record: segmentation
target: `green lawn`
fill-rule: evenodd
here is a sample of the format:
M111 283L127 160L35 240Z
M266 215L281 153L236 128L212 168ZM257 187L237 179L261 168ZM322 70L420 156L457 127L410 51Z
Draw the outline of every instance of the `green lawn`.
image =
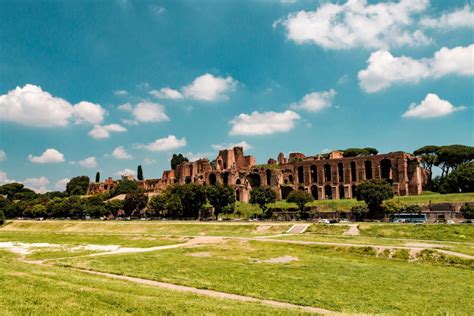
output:
M271 299L347 312L417 314L473 314L474 310L469 293L474 293L474 270L467 268L472 262L468 262L465 269L440 264L422 263L409 263L402 253L399 259L389 259L375 258L373 250L369 248L337 248L321 246L294 245L241 240L229 242L225 244L193 248L182 248L149 253L88 258L67 259L60 262L79 267L123 274L239 294ZM260 260L288 256L298 257L298 261L283 263L265 263Z
M161 289L119 280L115 280L74 271L58 267L45 267L19 262L12 254L5 252L0 252L0 314L5 315L148 315L242 315L246 314L263 315L301 315L301 312L283 309L276 309L256 303L239 302Z

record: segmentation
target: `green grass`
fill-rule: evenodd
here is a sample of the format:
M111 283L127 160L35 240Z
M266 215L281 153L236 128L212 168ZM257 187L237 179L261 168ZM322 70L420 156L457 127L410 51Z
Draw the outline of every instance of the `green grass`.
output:
M4 252L0 252L0 314L5 315L148 315L242 315L246 314L263 315L301 315L301 312L282 309L277 309L255 303L240 302L166 290L119 280L115 280L99 276L95 276L58 267L45 267L20 262L11 254Z
M349 229L349 225L339 225L317 224L312 224L305 232L305 234L324 235L342 235L345 231Z
M396 224L391 224L385 223L381 224L373 223L362 223L358 226L362 236L392 238L397 238L420 239L427 240L450 241L474 243L474 226L470 225L457 225L435 224L429 225L425 224L421 225L405 224L406 225Z
M401 252L398 259L388 259L374 258L374 250L370 248L358 248L293 245L252 241L231 241L221 245L212 245L196 248L182 248L150 253L89 258L65 259L64 263L79 267L123 274L233 293L320 307L332 310L348 312L403 314L473 314L474 310L469 293L474 292L474 270L427 263L409 263ZM300 260L287 263L263 263L258 261L282 256L294 256ZM191 256L192 253L207 252L207 257Z
M155 221L146 222L138 221L127 222L115 221L106 222L96 221L45 221L41 222L31 221L11 221L0 229L0 236L4 233L13 231L17 232L54 233L89 234L102 234L104 239L106 234L119 235L131 235L136 234L156 236L246 236L248 237L261 235L282 233L288 230L291 225L287 224L275 223L268 230L260 232L256 229L260 225L269 225L264 223L229 223L211 222L207 223L174 221L161 222ZM143 240L137 242L142 244Z

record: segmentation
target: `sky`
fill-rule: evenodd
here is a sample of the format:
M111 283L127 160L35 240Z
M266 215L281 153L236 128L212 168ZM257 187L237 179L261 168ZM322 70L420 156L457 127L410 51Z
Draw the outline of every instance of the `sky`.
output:
M39 192L62 190L69 179L80 174L93 178L100 170L102 179L136 171L137 165L142 164L145 178L160 178L173 153L182 153L192 160L202 157L215 158L219 149L240 145L261 164L281 153L300 152L309 155L353 147L376 147L380 152L411 151L428 144L473 144L474 64L474 13L469 1L414 0L372 1L263 0L141 1L56 1L2 0L0 4L0 184L16 181Z

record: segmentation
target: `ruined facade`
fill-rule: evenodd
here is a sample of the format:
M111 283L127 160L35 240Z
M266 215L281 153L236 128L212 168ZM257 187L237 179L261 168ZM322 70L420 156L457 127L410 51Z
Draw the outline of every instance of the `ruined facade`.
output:
M242 147L235 147L231 149L221 150L214 161L203 159L178 165L175 170L164 171L161 179L154 179L139 181L139 186L148 192L159 192L166 189L169 185L194 183L202 185L209 185L220 184L233 186L237 201L248 202L251 189L260 186L270 186L277 194L277 199L285 199L292 190L301 190L312 194L315 200L353 198L358 184L368 179L386 179L392 186L395 195L403 196L421 194L423 185L426 181L426 171L420 167L419 158L409 154L401 152L360 157L343 157L342 151L332 151L327 158L320 155L306 157L303 153L291 153L287 159L281 152L276 159L270 158L267 165L257 165L254 156L245 156ZM92 183L89 187L89 193L103 192L113 189L117 182L109 179L102 183Z

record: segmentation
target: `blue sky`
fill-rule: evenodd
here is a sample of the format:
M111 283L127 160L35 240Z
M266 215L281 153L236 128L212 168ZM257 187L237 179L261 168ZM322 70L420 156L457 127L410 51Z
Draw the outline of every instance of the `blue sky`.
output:
M61 189L68 178L84 174L93 178L98 169L103 177L117 177L124 168L134 170L142 163L146 178L160 178L163 170L169 168L169 158L173 152L184 152L188 157L215 156L217 149L242 142L261 164L283 152L299 151L309 155L333 149L352 147L376 147L382 152L401 150L410 152L426 144L473 144L474 15L468 1L403 0L390 2L366 1L130 1L4 1L0 5L0 182L21 181L38 191Z

